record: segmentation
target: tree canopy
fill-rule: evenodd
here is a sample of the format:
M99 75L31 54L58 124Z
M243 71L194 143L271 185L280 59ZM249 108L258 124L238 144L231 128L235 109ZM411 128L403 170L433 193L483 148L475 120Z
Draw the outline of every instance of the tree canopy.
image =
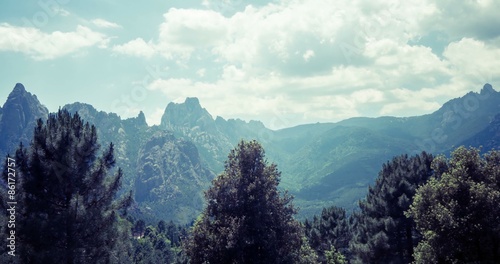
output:
M311 246L315 250L318 255L320 263L343 263L339 260L333 261L339 258L348 252L350 236L349 223L344 209L336 206L332 206L323 209L320 216L314 216L311 222L306 219L305 224L305 229L306 235Z
M115 164L113 143L101 152L95 127L83 122L78 114L72 115L64 110L60 110L55 114L50 114L46 123L39 119L34 130L33 139L28 149L21 145L16 152L17 173L19 193L18 198L19 209L18 216L20 259L21 263L96 263L119 262L122 254L127 252L128 242L127 228L121 228L119 224L119 212L128 207L131 201L130 194L118 199L117 194L121 186L122 174L121 169L113 170ZM7 177L4 172L3 179Z
M413 249L420 239L420 235L416 232L414 220L406 217L404 213L409 207L418 186L423 185L433 174L430 166L433 159L432 155L424 152L411 158L406 155L397 156L390 162L384 164L375 185L369 188L366 199L360 202L360 212L353 215L353 236L350 247L354 263L410 263L412 259Z
M213 182L213 186L205 193L207 206L195 224L190 242L187 251L192 263L267 263L315 263L315 255L308 246L303 236L302 226L293 218L297 211L292 204L292 197L286 193L282 193L277 189L280 178L280 174L276 165L267 163L262 146L256 141L245 142L241 141L236 148L231 151L225 164L225 170Z
M418 189L413 203L407 215L415 219L417 228L423 235L423 239L415 249L415 263L497 263L500 259L500 152L492 151L481 157L479 149L460 147L452 153L450 160L440 156L434 160L432 167L436 174L428 183Z

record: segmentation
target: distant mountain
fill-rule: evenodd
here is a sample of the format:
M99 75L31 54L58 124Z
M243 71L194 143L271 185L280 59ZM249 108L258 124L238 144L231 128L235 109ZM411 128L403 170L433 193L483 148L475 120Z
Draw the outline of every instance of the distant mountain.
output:
M475 135L461 143L460 145L478 147L482 147L482 151L486 152L492 150L500 150L500 114L497 114L491 121L487 127Z
M160 127L173 132L177 136L192 141L198 148L203 159L211 170L217 173L221 172L224 167L224 163L230 150L242 139L254 139L265 140L264 135L274 133L268 129L259 121L253 121L247 122L237 119L226 120L221 117L217 117L215 121L205 108L202 108L197 98L186 98L185 103L169 103L166 108L162 117Z
M164 219L184 223L191 221L202 209L203 202L202 195L215 175L202 164L196 146L191 142L176 138L172 133L157 126L148 127L143 112L139 113L137 117L123 120L116 114L98 111L90 105L81 103L74 103L63 106L71 113L77 112L84 120L95 125L101 145L108 144L112 141L115 146L115 154L117 165L124 170L124 189L130 189L134 191L135 201L139 204L140 211L150 219Z
M207 110L202 108L197 98L186 98L185 102L180 104L174 103L169 103L166 108L162 117L160 127L167 130L173 131L174 135L190 140L199 148L201 154L209 167L214 171L222 171L224 162L228 152L233 147L228 138L219 130L214 120Z
M146 140L151 133L148 133L149 129L142 111L136 118L131 118L123 120L115 113L108 113L101 111L97 111L91 104L77 103L68 104L62 107L72 113L78 112L82 119L96 126L99 141L102 146L108 145L112 142L115 146L115 157L119 166L125 171L124 181L127 186L132 186L137 174L137 169L136 164L138 156L138 152L141 144Z
M390 160L393 156L405 153L414 154L425 151L436 154L441 153L447 154L451 149L465 143L467 139L474 138L476 144L482 144L488 139L494 145L498 129L491 121L500 111L500 93L496 91L487 83L479 93L471 92L462 97L451 100L433 113L421 116L403 118L391 117L367 118L353 118L332 124L313 124L277 131L277 140L282 140L279 134L286 133L290 139L296 134L293 141L288 141L294 154L279 164L283 172L283 184L295 194L297 203L302 209L302 215L308 215L317 212L329 202L350 209L355 208L359 199L365 195L368 185L372 184L384 162ZM482 135L488 132L488 136Z
M1 109L0 116L0 156L4 158L7 153L14 155L17 148L21 142L26 145L30 142L37 119L41 118L46 119L48 115L48 109L40 103L36 96L26 91L24 85L17 83Z
M142 111L136 117L123 120L117 114L100 111L88 104L76 103L63 106L71 112L78 112L84 120L96 125L101 144L115 143L117 163L125 172L124 188L133 190L141 212L150 216L180 222L189 222L200 212L203 205L203 192L218 173L222 172L229 151L242 139L255 139L260 141L266 151L268 160L277 164L282 174L281 188L288 189L295 197L295 203L301 208L300 217L309 216L332 204L351 210L357 206L357 201L365 196L368 186L372 184L384 162L399 154L416 154L423 150L434 154L447 153L456 146L463 145L484 146L485 150L499 147L500 123L500 94L487 83L479 93L469 93L446 103L438 110L430 114L412 117L351 118L337 123L321 123L302 125L275 131L267 128L259 121L246 122L238 119L213 118L207 110L203 108L197 98L188 98L182 103L169 103L166 107L159 126L148 126ZM11 153L20 142L29 142L36 118L46 118L49 111L19 83L12 92L0 112L0 153Z
M200 156L196 147L192 142L174 137L172 133L167 131L158 131L151 136L140 148L137 163L138 172L135 182L135 200L139 203L144 205L155 216L159 218L163 218L167 215L171 218L184 223L188 222L196 218L199 213L203 208L203 191L207 189L215 175L201 164Z

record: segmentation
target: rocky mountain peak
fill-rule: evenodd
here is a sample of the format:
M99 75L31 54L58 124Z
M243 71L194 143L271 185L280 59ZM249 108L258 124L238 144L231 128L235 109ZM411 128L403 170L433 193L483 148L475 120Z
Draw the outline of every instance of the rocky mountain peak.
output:
M200 104L199 99L195 97L187 97L185 100L184 104L186 105L188 109L200 109L202 108Z
M3 122L9 121L12 122L17 121L17 124L23 126L30 122L34 118L46 118L48 115L48 109L40 103L36 96L26 91L25 87L21 83L17 83L12 91L9 95L7 99L3 106ZM15 126L16 126L16 123L8 123Z
M25 93L26 91L24 85L20 83L16 83L16 84L12 92L12 93L16 94L17 93Z
M8 96L7 100L4 105L4 108L6 105L19 103L20 101L24 99L30 101L35 101L36 99L36 102L40 103L35 95L30 94L32 93L27 92L23 84L19 83L17 83L11 92Z
M25 143L29 142L28 139L31 138L36 121L38 118L46 119L49 113L47 108L40 103L36 96L26 91L25 87L21 83L17 83L4 104L2 108L2 111L0 123L0 149L12 152L21 141Z
M78 112L81 117L85 119L86 119L87 116L95 116L99 113L98 112L92 105L85 103L77 102L75 102L70 104L66 104L66 105L62 107L72 113Z
M123 123L127 125L127 126L131 126L130 125L136 128L148 129L148 125L144 114L141 110L137 116L138 117L133 117L123 120Z
M193 128L195 127L206 128L214 126L214 121L212 117L208 111L200 105L198 98L192 97L194 98L186 98L185 103L169 103L166 108L161 120L161 127L168 129L173 129L176 127L182 127Z
M481 95L491 94L492 93L496 93L496 92L493 88L491 84L487 83L483 86L483 87L481 91L480 92Z
M136 119L137 119L137 122L143 125L147 126L147 124L145 116L143 112L144 111L140 111Z

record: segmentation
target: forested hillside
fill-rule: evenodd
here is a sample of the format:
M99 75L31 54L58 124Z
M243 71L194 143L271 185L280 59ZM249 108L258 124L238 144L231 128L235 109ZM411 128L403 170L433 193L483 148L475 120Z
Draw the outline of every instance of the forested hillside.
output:
M2 255L20 254L19 263L87 263L91 262L136 263L411 263L465 263L469 262L492 263L500 259L500 223L496 206L500 200L499 180L498 123L500 95L487 84L480 93L471 93L451 101L432 114L407 118L356 118L334 123L304 125L280 130L270 130L258 121L226 120L220 117L213 119L196 98L189 98L182 104L169 103L159 126L148 126L142 111L136 117L123 120L116 114L98 111L89 104L75 103L66 105L56 113L52 114L18 83L2 108L0 123L1 150L6 156L3 166L1 200L5 212L19 209L13 218L8 214L2 215L2 231L15 241L11 248L3 248ZM460 143L481 148L457 147Z
M438 110L428 115L404 118L391 117L369 118L354 118L335 123L318 123L271 131L258 121L226 120L220 117L213 118L196 98L187 98L184 103L168 103L159 126L148 126L142 111L136 117L123 120L118 115L97 110L89 104L79 103L66 104L63 108L72 113L78 112L82 119L96 126L99 137L104 144L114 142L117 163L124 171L124 189L134 191L139 210L158 221L162 219L179 223L188 223L202 208L201 198L210 181L223 170L227 154L241 139L258 140L267 151L267 159L280 165L282 169L282 179L279 187L290 191L295 197L301 219L317 214L325 207L332 205L340 206L350 211L357 208L357 201L365 195L367 187L374 181L381 164L400 154L406 153L411 155L426 151L433 154L448 153L455 147L461 145L483 146L488 150L496 148L498 144L497 136L500 94L487 83L479 93L469 93L446 103ZM13 154L20 140L27 146L37 118L45 119L48 111L36 97L25 90L23 84L17 84L3 106L0 122L1 155ZM186 197L183 190L194 193L194 197ZM152 210L157 205L171 210Z

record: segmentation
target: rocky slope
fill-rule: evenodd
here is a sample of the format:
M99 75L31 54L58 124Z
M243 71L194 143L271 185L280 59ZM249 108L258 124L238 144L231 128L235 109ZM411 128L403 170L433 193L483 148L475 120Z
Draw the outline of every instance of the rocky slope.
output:
M214 174L203 166L197 148L192 142L176 138L171 132L165 131L158 131L151 136L140 148L137 163L137 176L135 180L135 199L138 203L146 206L151 213L159 218L164 218L167 211L169 218L182 222L188 222L197 217L198 213L202 210L203 202L203 191L209 187L210 181L214 178Z
M482 148L482 151L485 152L492 150L499 150L500 146L500 114L497 114L490 122L488 126L484 129L475 135L468 139L463 142L459 145L472 146Z
M141 111L137 117L123 120L114 113L108 113L101 111L97 111L92 105L81 103L74 103L63 106L71 113L78 112L82 119L96 126L99 140L102 147L112 142L115 146L115 157L117 161L117 165L123 169L124 173L124 186L132 186L137 173L136 166L140 145L148 138L151 133L145 119L144 115Z

